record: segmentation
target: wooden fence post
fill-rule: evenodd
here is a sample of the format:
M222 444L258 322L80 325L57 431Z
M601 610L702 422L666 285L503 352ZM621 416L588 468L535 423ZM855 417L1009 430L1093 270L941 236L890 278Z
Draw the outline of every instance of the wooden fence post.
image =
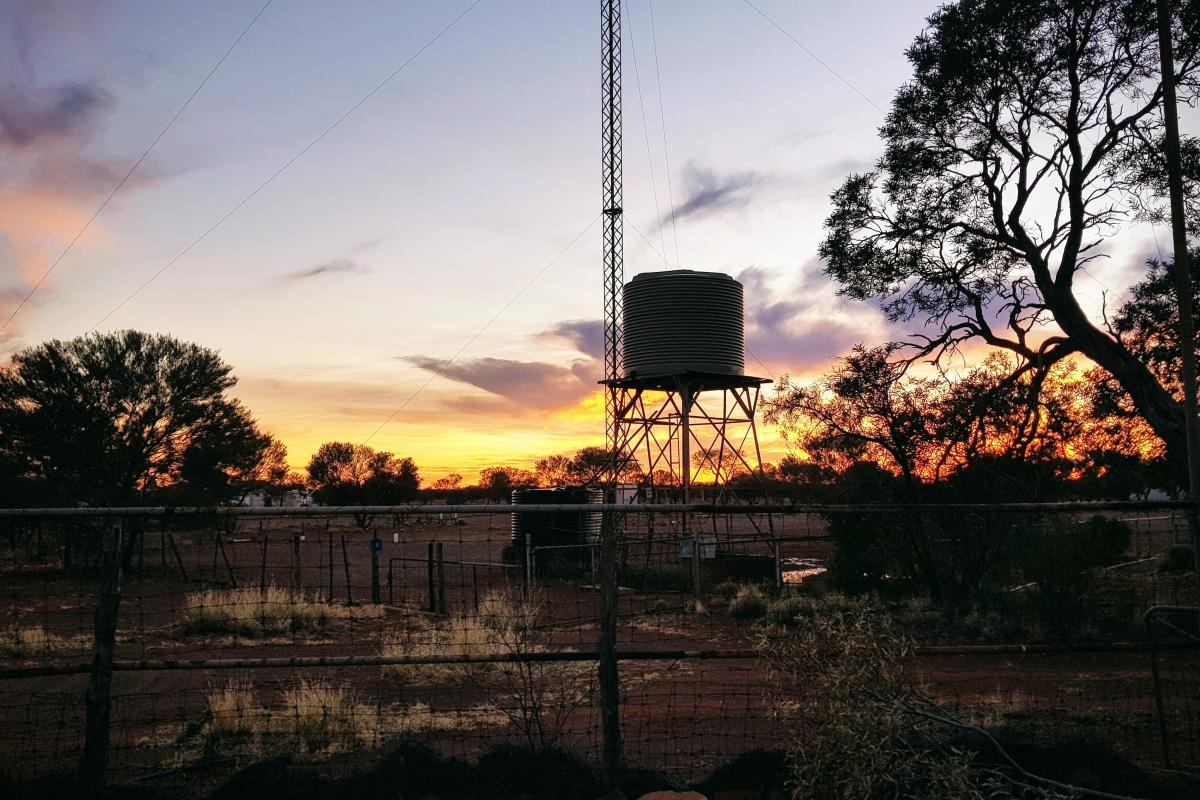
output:
M267 569L269 542L269 536L264 535L261 548L260 581L260 594L265 598L267 587Z
M446 613L445 582L443 551L443 543L437 542L435 550L436 561L437 599L437 612Z
M380 591L380 553L382 549L383 541L377 537L373 537L371 541L372 585L372 603L378 606L381 602Z
M113 664L118 615L121 597L121 562L123 543L123 525L119 520L104 531L101 570L101 586L94 618L94 638L91 672L85 698L86 715L84 748L80 764L80 777L81 795L89 800L99 800L104 794L112 705Z
M429 542L427 546L427 579L428 601L427 607L430 612L437 612L437 607L436 601L435 568L434 555L435 547L433 542Z
M612 792L616 787L623 760L620 718L620 691L618 667L617 642L618 614L616 521L614 512L603 512L600 555L600 587L598 683L600 692L602 735L602 771L606 789Z
M293 534L292 541L292 547L291 592L294 598L302 591L302 578L300 537L299 534Z
M347 605L352 606L353 604L351 578L351 569L345 536L340 536L343 559L346 585Z

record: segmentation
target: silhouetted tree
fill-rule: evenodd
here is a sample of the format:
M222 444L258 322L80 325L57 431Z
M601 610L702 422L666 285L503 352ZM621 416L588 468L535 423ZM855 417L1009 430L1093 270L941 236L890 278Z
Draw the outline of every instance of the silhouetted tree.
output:
M537 480L531 471L519 468L503 466L504 467L490 467L480 470L480 487L492 501L501 503L508 502L511 498L511 493L514 489L531 487L537 485Z
M8 485L36 488L26 499L51 504L125 505L138 503L146 492L170 489L213 500L227 500L237 474L257 468L270 439L259 431L246 408L226 394L236 383L232 370L215 351L167 336L130 331L92 334L67 341L55 340L18 352L0 373L0 465Z
M366 445L343 442L323 443L311 458L307 470L310 484L314 491L314 499L325 505L391 505L406 502L416 497L420 483L418 467L411 458L399 458L389 452L376 450Z
M463 477L460 473L451 473L434 481L431 488L440 491L447 491L459 489L462 483Z
M1109 373L1162 440L1180 471L1185 463L1182 407L1156 372L1126 340L1091 319L1082 308L1075 289L1077 274L1103 253L1105 240L1125 225L1164 213L1161 185L1162 86L1159 73L1155 3L1145 0L962 0L937 10L907 53L915 75L898 93L881 132L886 149L875 171L849 176L836 193L820 252L843 293L857 299L878 299L891 323L912 321L919 329L892 358L942 361L972 340L1003 350L1013 359L1008 381L1029 380L1032 399L1054 365L1080 353ZM1181 102L1192 102L1200 89L1200 1L1173 2L1176 75ZM1189 197L1195 198L1200 158L1190 163ZM1196 141L1189 138L1185 150L1195 153Z
M554 454L536 461L534 467L534 473L538 485L544 487L566 486L570 478L571 457L560 454Z

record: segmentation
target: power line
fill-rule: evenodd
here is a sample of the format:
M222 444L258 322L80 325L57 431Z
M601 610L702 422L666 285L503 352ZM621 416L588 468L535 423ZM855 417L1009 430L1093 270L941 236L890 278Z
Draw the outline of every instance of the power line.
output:
M670 205L670 215L675 251L675 265L680 266L680 260L676 221L676 205L674 200L667 135L665 123L665 107L663 102L662 83L656 38L654 15L654 0L649 0L648 4L649 12L652 48L654 59L662 138L666 176L668 187L668 198Z
M243 39L274 0L267 0L261 7L175 113L153 139L121 179L99 205L89 218L57 257L50 265L0 327L1 334L15 317L45 282L58 265L65 257L149 155Z
M135 297L151 283L181 259L294 164L358 109L366 103L479 5L484 0L474 0L469 6L418 49L394 70L267 178L222 216L97 321L90 330L94 331L117 311Z
M647 117L645 113L636 53L636 47L632 29L632 16L630 12L628 0L625 0L625 23L629 31L629 38L639 109L641 117L646 148L651 184L652 193L658 227L663 250L666 251L665 240L663 233L663 221L657 193L657 186L650 142ZM664 255L663 259L664 265L669 266L669 262Z
M573 246L581 238L594 226L602 215L597 215L581 230L506 303L450 357L444 361L432 375L405 399L403 403L384 420L361 444L365 445L371 440L412 402L416 397L436 379L464 352L538 280L558 262Z
M887 113L879 105L831 66L769 16L750 0L742 0L744 3L789 39L840 81L853 91L874 108L882 113Z

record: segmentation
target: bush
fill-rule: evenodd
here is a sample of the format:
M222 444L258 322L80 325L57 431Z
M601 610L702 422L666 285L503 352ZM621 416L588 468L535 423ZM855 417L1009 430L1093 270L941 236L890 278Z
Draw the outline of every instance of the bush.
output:
M384 666L385 674L400 675L409 680L436 678L468 684L483 690L509 722L520 730L531 748L540 749L556 746L571 714L578 708L589 704L594 693L594 670L585 662L535 661L524 657L547 649L536 639L541 607L537 596L525 598L512 591L494 591L481 600L478 614L452 615L418 637L386 641L381 652L386 656L452 656L493 655L509 658L501 661L448 663L432 665L405 664Z
M729 611L732 616L738 619L756 619L761 618L767 613L768 605L768 598L758 586L746 585L739 588L729 606Z
M253 588L227 589L209 589L186 596L182 627L187 633L220 634L255 637L294 632L318 630L334 620L355 617L378 617L382 615L382 607L370 605L350 607L324 602L320 596L311 598L271 584L263 591Z
M782 625L791 625L797 622L798 618L811 610L813 602L813 597L789 595L773 601L769 604L766 615L768 623Z
M1033 604L1042 623L1053 636L1067 638L1090 618L1095 602L1096 587L1095 569L1118 562L1130 544L1131 528L1119 520L1096 515L1083 524L1056 518L1047 530L1035 530L1027 536L1028 544L1023 553L1023 572L1026 580L1035 584L1032 590Z
M348 751L371 739L375 730L375 712L371 707L359 701L356 693L347 686L318 680L311 682L301 679L299 685L284 692L283 732L290 736L307 752L330 751Z
M205 700L207 708L208 726L204 742L205 756L213 757L230 745L240 745L249 742L259 733L266 718L264 711L257 701L252 683L234 680L222 687L213 687L206 691Z
M731 600L737 593L741 589L744 584L733 580L726 580L714 585L713 592L716 596Z
M86 653L91 643L91 637L84 635L61 636L48 631L42 625L29 627L8 629L0 632L0 653L15 658L31 658L70 654Z
M1051 797L1049 793L1011 782L996 770L977 768L971 755L947 746L946 736L934 727L933 718L946 718L938 707L915 692L905 667L912 653L912 644L893 629L888 618L870 605L862 604L849 610L818 614L786 636L761 639L760 646L770 662L776 682L773 703L790 729L788 760L792 797L805 800L842 800L846 798L894 798L898 800L988 800Z
M1171 547L1163 556L1159 564L1159 572L1163 573L1184 572L1193 570L1195 566L1195 555L1191 546L1179 544Z
M621 585L640 591L653 592L676 592L687 593L693 590L693 578L690 566L663 565L649 566L629 565L622 570L619 579Z

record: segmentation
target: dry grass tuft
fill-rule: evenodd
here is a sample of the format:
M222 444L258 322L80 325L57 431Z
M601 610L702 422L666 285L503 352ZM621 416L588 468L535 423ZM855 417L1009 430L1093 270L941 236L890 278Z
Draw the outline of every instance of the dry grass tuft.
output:
M738 619L759 619L766 615L769 601L765 593L758 586L750 585L744 585L739 588L730 603L729 608L730 615Z
M0 653L13 658L32 658L83 652L90 646L91 638L85 635L61 636L48 631L41 625L20 628L6 629L0 633Z
M375 740L378 733L378 717L374 709L359 701L357 693L344 684L336 684L324 681L309 681L301 679L298 686L283 692L284 709L272 719L281 727L275 730L291 737L307 752L340 752L354 749L357 745Z
M191 753L190 758L208 758L238 754L258 758L284 749L311 758L320 758L379 745L392 737L468 731L484 728L500 728L509 725L510 717L493 704L484 704L469 708L433 709L425 703L381 705L377 707L363 701L359 694L346 684L300 679L299 683L282 693L282 705L267 707L259 703L253 682L236 680L206 692L207 716L201 735L202 751Z
M209 719L209 737L248 737L258 732L263 721L264 711L257 701L252 683L234 680L223 687L213 687L206 692L205 697Z
M275 634L319 630L335 620L354 618L379 618L382 614L382 608L370 605L350 607L324 602L320 595L311 598L271 584L264 592L254 588L224 589L208 589L187 595L183 617L184 632L206 634L228 634L250 637L260 637Z
M552 746L558 741L572 712L590 703L594 693L594 666L588 663L532 660L526 657L548 650L539 640L537 625L541 607L537 597L525 598L511 591L494 591L481 601L478 614L452 615L415 637L385 641L381 652L388 657L469 656L501 656L507 660L493 662L385 665L384 672L412 682L450 681L476 686L498 701L501 714L524 735L529 745L536 749Z

